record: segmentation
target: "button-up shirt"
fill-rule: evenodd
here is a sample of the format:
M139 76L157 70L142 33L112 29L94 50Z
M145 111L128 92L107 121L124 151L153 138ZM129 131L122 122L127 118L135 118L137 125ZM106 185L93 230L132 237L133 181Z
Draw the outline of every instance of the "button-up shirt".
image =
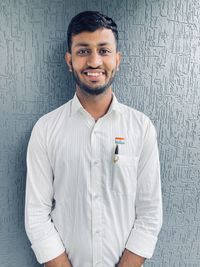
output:
M150 258L153 254L162 222L162 206L158 148L155 128L147 116L140 112L118 102L114 94L112 102L107 113L96 122L92 117L83 107L75 94L74 98L60 107L40 118L34 126L29 143L27 153L27 173L25 219L25 227L38 261L44 263L60 255L65 251L73 267L114 267L119 261L125 248L145 258Z

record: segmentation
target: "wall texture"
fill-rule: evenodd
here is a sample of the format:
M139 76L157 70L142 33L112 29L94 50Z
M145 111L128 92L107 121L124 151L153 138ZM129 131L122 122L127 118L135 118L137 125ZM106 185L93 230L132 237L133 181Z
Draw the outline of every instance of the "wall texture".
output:
M18 0L0 0L0 7L0 186L0 267L38 267L24 231L24 200L26 167L25 160L27 144L33 125L40 116L57 107L72 97L74 93L74 84L66 69L64 54L66 50L66 30L71 17L80 11L87 10L98 10L114 18L118 24L120 33L120 49L123 54L123 59L118 77L115 82L114 87L116 94L121 101L145 113L153 120L158 132L160 152L163 196L164 212L164 224L159 237L159 241L153 258L145 263L145 267L200 267L200 154L199 150L200 144L200 6L199 0L117 0L113 1L103 0Z

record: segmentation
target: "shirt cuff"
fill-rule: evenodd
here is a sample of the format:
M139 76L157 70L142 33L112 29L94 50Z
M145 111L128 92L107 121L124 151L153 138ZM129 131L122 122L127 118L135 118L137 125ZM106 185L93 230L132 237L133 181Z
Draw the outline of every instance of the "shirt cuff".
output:
M125 247L130 251L140 256L148 259L152 257L156 245L157 239L158 238L147 233L144 233L138 230L134 229L132 229Z
M62 254L65 250L65 249L61 240L58 235L54 235L46 239L39 242L37 241L36 243L32 244L32 248L34 252L39 263L41 263L41 264L49 261L57 257Z

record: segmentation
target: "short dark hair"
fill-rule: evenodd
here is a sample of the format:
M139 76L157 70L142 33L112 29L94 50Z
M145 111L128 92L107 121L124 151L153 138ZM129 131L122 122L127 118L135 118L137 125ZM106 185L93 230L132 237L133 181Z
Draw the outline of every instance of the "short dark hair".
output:
M113 33L116 41L116 46L118 42L118 33L117 26L113 19L108 17L108 16L102 14L97 11L85 11L80 13L73 17L68 27L67 35L68 49L69 53L71 53L71 49L72 39L73 36L85 31L93 32L99 29L104 28L112 30Z

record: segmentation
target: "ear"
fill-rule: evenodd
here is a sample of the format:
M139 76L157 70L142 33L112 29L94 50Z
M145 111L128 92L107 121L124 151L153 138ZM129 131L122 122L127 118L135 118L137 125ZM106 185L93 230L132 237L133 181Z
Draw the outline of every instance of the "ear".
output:
M120 61L121 63L122 56L121 52L118 51L116 54L116 58L117 70L119 69Z
M72 57L70 53L68 52L66 52L65 56L65 60L69 68L69 71L73 70L72 69Z

